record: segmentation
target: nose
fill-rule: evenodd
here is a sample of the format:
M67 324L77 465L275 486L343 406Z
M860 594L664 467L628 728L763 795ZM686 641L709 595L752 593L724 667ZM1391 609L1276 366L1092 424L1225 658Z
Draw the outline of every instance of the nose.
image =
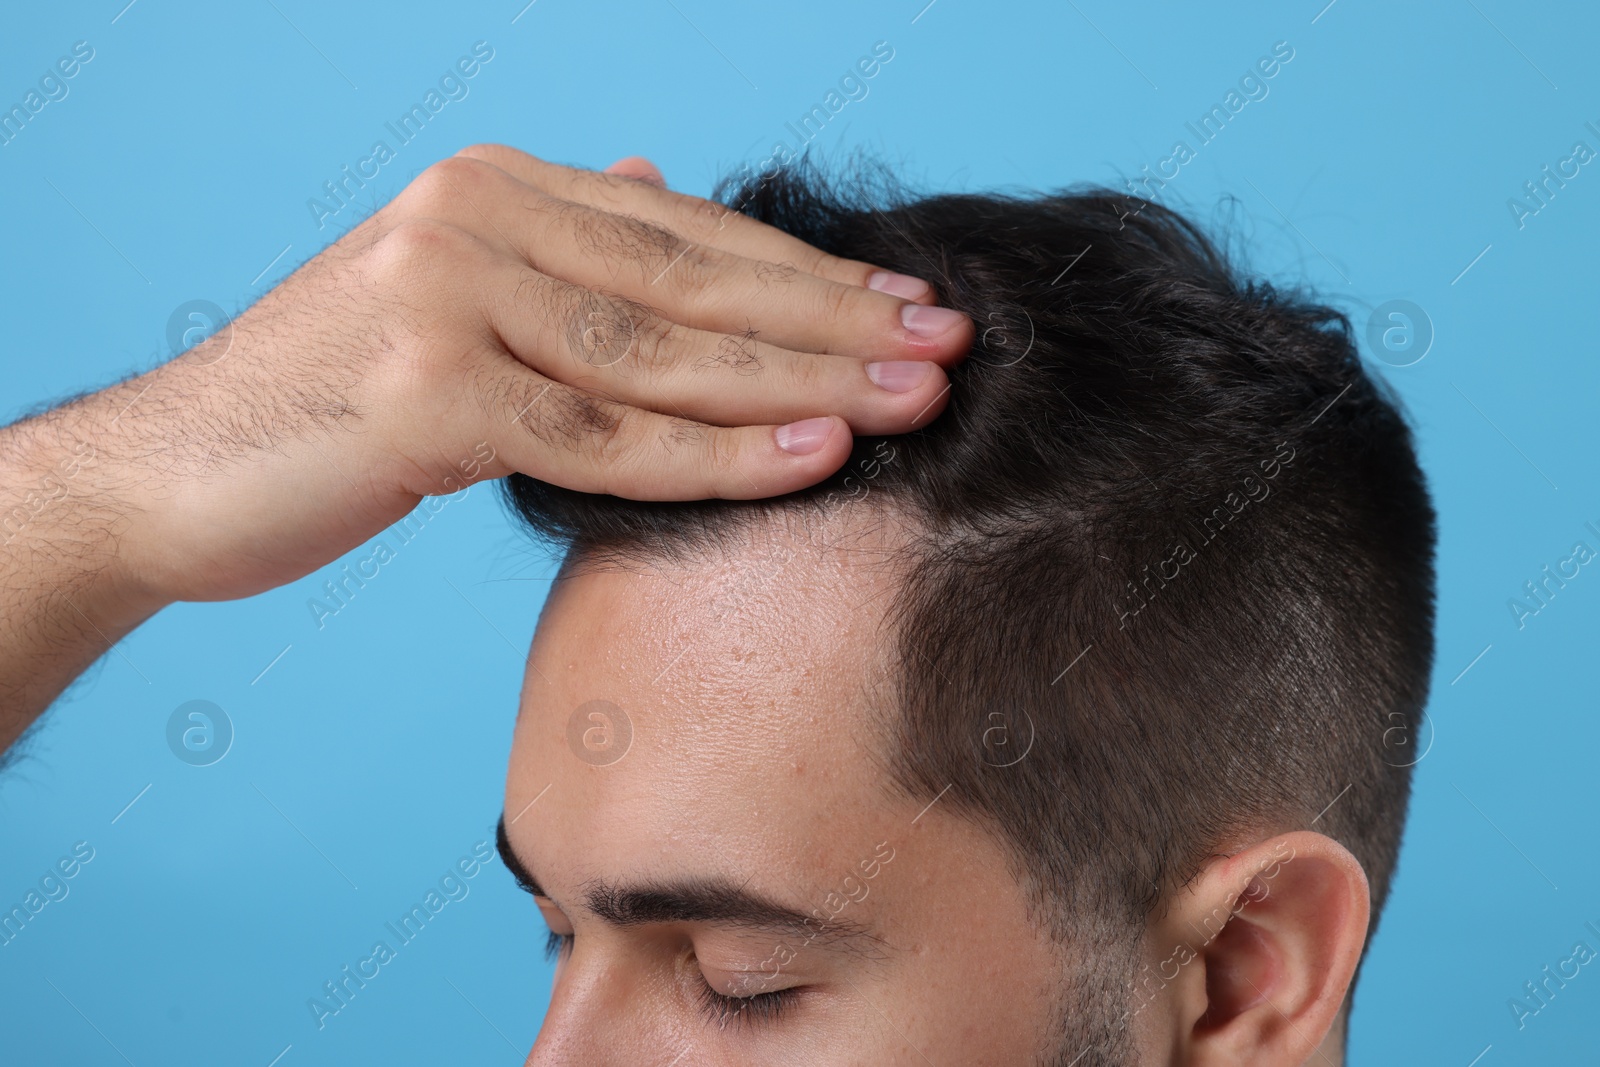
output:
M600 965L597 960L582 960L576 951L558 970L549 1008L534 1046L523 1067L666 1067L682 1050L683 1041L675 1039L651 983L642 982L625 967ZM692 1052L679 1059L673 1067L688 1067L695 1062Z

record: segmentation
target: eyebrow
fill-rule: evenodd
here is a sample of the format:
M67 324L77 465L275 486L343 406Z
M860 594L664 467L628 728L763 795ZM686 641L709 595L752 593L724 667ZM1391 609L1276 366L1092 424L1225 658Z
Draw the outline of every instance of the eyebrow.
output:
M701 923L799 938L808 943L835 945L883 944L866 924L837 917L823 917L819 908L812 915L782 904L733 883L717 878L689 878L621 885L598 881L589 883L584 889L584 903L591 912L612 926L623 927L679 923ZM509 845L502 814L496 833L498 854L521 888L536 896L548 896Z
M510 846L505 827L505 820L502 812L496 827L496 849L503 865L510 871L519 887L533 896L547 896Z

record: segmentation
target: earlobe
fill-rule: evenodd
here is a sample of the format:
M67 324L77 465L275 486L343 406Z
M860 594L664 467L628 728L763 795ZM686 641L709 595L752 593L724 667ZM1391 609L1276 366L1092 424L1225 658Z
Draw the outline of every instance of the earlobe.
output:
M1300 1064L1320 1050L1333 1062L1342 1062L1342 1034L1337 1025L1364 945L1370 911L1369 888L1363 869L1346 848L1324 835L1300 831L1265 840L1234 854L1212 860L1178 898L1151 934L1165 940L1186 939L1194 951L1193 976L1172 983L1164 1010L1154 1017L1171 1030L1159 1040L1175 1051L1171 1061L1197 1067L1248 1064Z

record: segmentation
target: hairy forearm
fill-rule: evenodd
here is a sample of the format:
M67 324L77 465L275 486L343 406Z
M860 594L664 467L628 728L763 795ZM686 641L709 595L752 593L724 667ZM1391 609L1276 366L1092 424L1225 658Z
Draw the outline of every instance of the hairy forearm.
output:
M116 431L106 411L121 390L116 388L0 430L0 751L9 746L73 679L161 605L139 594L119 565L118 543L131 518L105 490L106 458L103 441Z

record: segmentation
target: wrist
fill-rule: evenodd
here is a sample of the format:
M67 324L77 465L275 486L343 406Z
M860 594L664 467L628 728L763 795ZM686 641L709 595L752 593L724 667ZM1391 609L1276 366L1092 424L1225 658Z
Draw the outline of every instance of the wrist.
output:
M127 632L168 602L129 572L118 546L131 525L131 517L108 490L115 479L108 460L96 441L103 436L84 424L87 406L82 401L0 430L0 566L12 588L36 592L42 600L61 599L86 623L106 634Z

